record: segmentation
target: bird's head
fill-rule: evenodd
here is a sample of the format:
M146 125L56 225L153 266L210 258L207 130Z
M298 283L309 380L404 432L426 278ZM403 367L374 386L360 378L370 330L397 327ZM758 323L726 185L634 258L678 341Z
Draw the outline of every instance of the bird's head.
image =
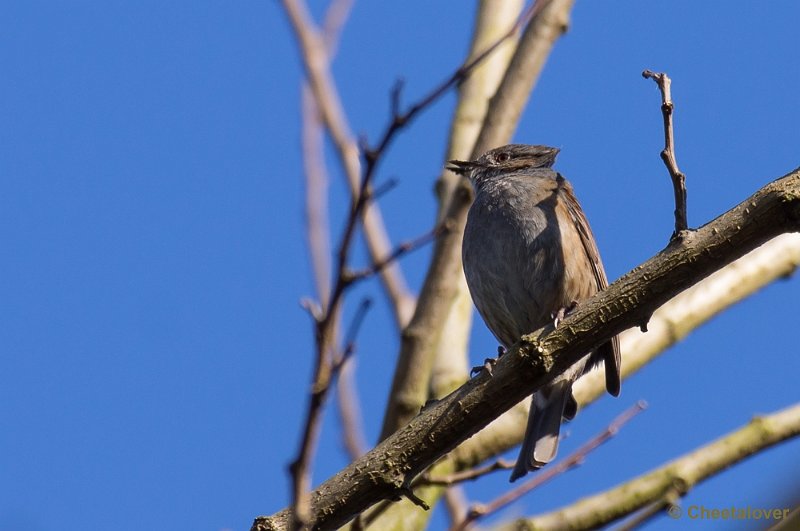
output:
M487 151L476 160L468 161L450 160L447 168L455 173L468 177L477 188L483 182L495 176L511 173L519 173L528 170L552 167L559 152L558 148L540 145L511 144Z

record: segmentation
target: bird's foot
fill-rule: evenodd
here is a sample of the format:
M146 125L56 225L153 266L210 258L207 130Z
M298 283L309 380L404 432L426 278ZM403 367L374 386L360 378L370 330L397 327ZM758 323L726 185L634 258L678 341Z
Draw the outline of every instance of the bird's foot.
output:
M572 301L568 307L563 307L558 310L555 314L551 314L551 318L553 319L553 324L554 328L557 328L560 322L568 315L576 309L578 305L578 301Z
M489 375L489 376L493 376L493 367L497 362L497 358L486 358L483 365L476 366L472 368L470 372L470 376L474 376L480 373L485 370Z
M432 398L427 400L423 406L421 407L420 412L421 413L425 411L431 407L435 405L441 400L438 399Z
M470 377L480 373L481 371L486 370L490 376L493 376L493 367L497 362L507 351L505 347L500 344L497 348L497 358L486 358L483 365L473 367L470 372Z

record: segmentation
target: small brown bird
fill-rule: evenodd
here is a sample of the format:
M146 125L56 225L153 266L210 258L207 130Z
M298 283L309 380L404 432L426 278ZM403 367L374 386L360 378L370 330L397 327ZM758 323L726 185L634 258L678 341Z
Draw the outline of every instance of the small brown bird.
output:
M473 301L487 326L504 347L508 348L524 335L560 318L580 301L607 287L608 283L592 232L569 182L551 168L559 149L545 146L513 144L488 151L475 161L450 161L450 170L469 177L476 191L475 200L469 212L463 239L462 259L466 278ZM606 388L611 395L618 396L620 389L620 364L618 338L614 338L588 354L534 394L525 435L511 481L550 462L557 454L561 418L572 419L577 412L577 404L571 392L574 381L601 361L605 364Z

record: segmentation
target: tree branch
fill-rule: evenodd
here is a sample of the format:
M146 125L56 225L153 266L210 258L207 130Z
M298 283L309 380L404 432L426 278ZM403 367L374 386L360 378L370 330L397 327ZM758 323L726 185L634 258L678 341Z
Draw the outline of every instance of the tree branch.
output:
M358 144L352 134L330 71L330 52L326 48L325 38L317 28L311 18L306 5L302 0L281 0L296 36L310 87L319 108L321 117L331 136L335 149L345 173L352 195L358 192L362 178ZM395 319L399 326L404 326L413 311L414 300L396 263L391 263L379 272L382 284L393 309ZM362 214L362 221L366 243L372 260L377 261L391 253L391 245L379 210L374 203L369 203ZM335 26L335 21L328 26Z
M310 255L317 297L322 307L327 306L327 298L330 292L330 277L331 273L330 254L330 232L327 219L328 209L327 201L328 177L322 154L322 128L316 103L306 84L301 89L302 145L305 180L305 207L308 247Z
M450 525L453 525L465 512L467 508L467 504L466 495L462 487L457 484L446 489L444 495L443 495L445 507L447 510Z
M645 79L649 78L654 80L658 86L662 97L662 103L661 107L664 125L665 146L661 153L661 157L670 175L673 184L675 203L675 230L673 234L673 238L677 237L684 231L688 229L686 198L685 175L679 170L675 156L674 137L674 129L672 117L674 110L674 106L671 96L671 80L666 73L656 73L645 69L642 74Z
M800 230L800 169L795 171L763 188L741 204L667 248L584 303L554 330L551 326L523 338L496 364L493 377L483 373L430 407L367 454L331 478L312 493L312 524L320 529L338 527L380 500L396 497L415 476L502 413L562 372L588 351L629 327L645 325L654 311L673 296L778 234ZM289 511L283 511L271 517L257 518L253 530L286 528Z
M504 459L498 459L498 460L483 466L466 470L443 476L433 476L427 473L423 474L419 481L420 485L431 485L450 486L469 481L473 481L498 470L509 470L513 468L515 463Z
M496 93L491 100L485 121L472 152L472 158L476 158L487 150L505 144L511 139L519 121L522 111L526 106L534 85L538 79L555 42L567 31L574 0L537 0L536 4L542 7L527 26L506 72Z
M647 407L645 402L641 401L626 410L611 422L604 430L587 441L565 458L541 471L524 483L486 504L474 505L469 511L463 521L453 527L451 531L463 531L473 522L490 514L494 513L554 478L582 464L589 454L616 435L623 426Z
M392 139L401 129L405 127L422 111L431 105L453 87L468 77L474 69L507 40L511 38L540 8L540 2L534 2L501 37L479 53L471 57L442 82L417 102L413 104L405 111L400 112L400 97L402 90L402 82L398 82L392 93L391 102L392 114L391 119L380 140L375 148L365 149L365 157L367 161L366 173L371 175Z
M605 492L585 498L563 509L500 526L496 530L532 530L593 529L612 522L651 504L663 505L672 491L681 496L703 481L754 454L800 434L800 403L770 415L755 418L742 428L652 471ZM682 517L681 510L669 514L676 519Z
M342 426L342 435L344 446L351 461L356 459L365 453L368 448L362 425L362 418L354 378L355 367L353 358L347 358L341 366L337 383L337 404Z
M315 337L316 355L310 395L302 428L302 434L297 456L289 466L292 486L291 491L292 506L291 513L291 525L293 529L305 529L309 522L309 513L308 492L311 480L311 466L320 429L321 415L332 382L341 368L343 362L352 351L353 343L350 339L339 360L335 359L339 322L344 294L348 287L352 285L345 273L358 219L368 201L366 191L370 183L366 180L361 183L359 191L352 199L351 208L338 247L336 269L336 281L327 300L327 305L311 313L315 320ZM359 315L353 328L356 332L366 309Z
M387 266L405 255L418 249L434 240L439 230L439 226L412 240L401 243L395 249L382 259L363 269L348 272L348 281L353 282L370 277L378 273Z

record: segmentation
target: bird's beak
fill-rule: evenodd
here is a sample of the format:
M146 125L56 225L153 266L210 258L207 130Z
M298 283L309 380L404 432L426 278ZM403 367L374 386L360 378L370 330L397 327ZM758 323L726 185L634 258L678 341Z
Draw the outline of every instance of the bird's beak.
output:
M457 174L462 175L466 175L473 169L478 165L474 162L468 161L450 160L447 169Z

